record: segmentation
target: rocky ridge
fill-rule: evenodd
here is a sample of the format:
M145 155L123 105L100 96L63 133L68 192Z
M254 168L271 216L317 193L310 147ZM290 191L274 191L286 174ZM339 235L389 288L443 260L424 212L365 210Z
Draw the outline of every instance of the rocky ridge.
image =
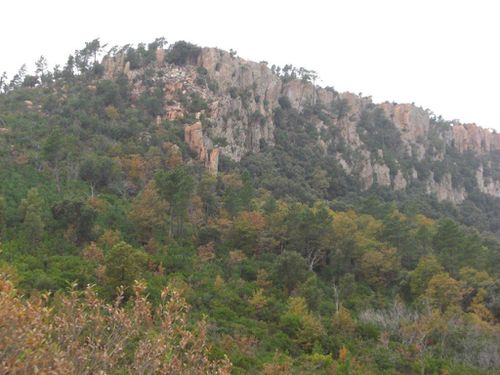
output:
M285 80L268 67L267 63L248 61L216 48L202 48L195 63L179 66L165 63L165 50L158 50L154 67L164 86L164 120L185 122L185 140L189 147L213 174L217 174L219 154L239 162L246 154L259 152L264 145L273 146L275 125L273 118L274 109L280 106L280 98L286 97L291 107L300 112L309 107L318 107L329 120L328 125L318 117L313 125L318 129L331 126L336 128L340 137L350 150L356 151L356 159L349 158L338 152L335 157L346 173L358 177L362 191L377 185L403 191L414 182L423 184L428 194L435 194L437 199L461 203L467 196L466 188L454 184L451 173L446 172L437 179L433 171L423 178L415 168L405 169L397 159L395 165L390 166L385 162L383 150L369 150L362 138L363 134L359 124L364 112L378 110L397 128L405 157L423 160L441 161L447 152L469 153L480 161L475 176L478 190L489 195L500 197L500 182L483 170L498 168L483 158L500 150L500 134L473 124L438 124L430 112L412 104L381 103L375 105L369 97L363 97L348 92L338 93L332 89L320 87L305 79L295 79ZM105 78L110 79L124 73L133 84L133 95L138 97L144 89L140 78L144 73L144 69L133 70L123 55L104 58ZM191 122L186 114L186 97L195 93L207 103L207 108L197 109L195 121ZM327 152L329 140L318 139L318 143ZM333 103L342 104L345 114L333 109Z

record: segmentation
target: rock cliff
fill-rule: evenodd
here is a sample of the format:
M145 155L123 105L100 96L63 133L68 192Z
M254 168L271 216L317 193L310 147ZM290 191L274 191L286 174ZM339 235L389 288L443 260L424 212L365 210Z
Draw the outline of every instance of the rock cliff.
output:
M475 185L480 192L500 197L500 183L492 172L485 175L484 170L499 170L498 161L490 156L500 149L500 135L472 124L451 124L436 120L429 111L411 104L382 103L376 105L370 98L348 93L338 93L334 90L314 85L309 79L280 76L264 62L251 62L216 48L202 48L192 63L178 66L164 62L169 51L158 50L153 68L164 93L162 120L182 122L185 126L184 137L188 146L213 174L217 174L219 154L238 162L247 155L260 152L265 147L275 145L275 110L283 105L282 98L299 114L314 108L316 115L307 117L321 135L330 128L335 130L335 137L327 139L318 136L318 147L328 153L332 144L344 143L343 151L335 151L333 155L346 174L357 177L361 191L376 185L402 191L416 184L423 186L428 194L434 194L437 199L460 203L468 196L467 188L447 168L454 165L450 155L471 153L478 167L475 174ZM105 78L110 79L124 73L133 85L133 95L139 97L146 89L142 79L146 68L132 69L124 54L104 58ZM384 143L384 128L391 130L398 138L394 144ZM375 119L369 128L360 126L369 114ZM384 145L376 148L377 131ZM433 166L446 170L436 175ZM195 101L201 101L207 105L193 105ZM422 166L432 169L426 172Z
M500 149L500 135L488 129L481 128L475 124L459 124L452 127L452 141L455 147L461 152L471 151L477 154L483 154L498 150Z

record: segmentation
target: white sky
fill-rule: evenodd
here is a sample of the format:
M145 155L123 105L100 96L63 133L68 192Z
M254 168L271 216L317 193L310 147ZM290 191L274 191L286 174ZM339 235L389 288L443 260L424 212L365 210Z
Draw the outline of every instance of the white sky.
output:
M310 0L306 1L218 0L135 1L95 0L0 0L0 72L6 70L10 76L25 62L33 70L35 60L43 53L51 64L64 64L68 55L76 49L82 49L85 42L98 37L111 46L150 41L162 35L170 42L183 39L200 45L235 49L240 57L282 65L287 63L315 70L320 74L321 84L334 86L338 90L370 95L377 101L414 102L448 119L457 119L500 130L500 1L496 0L371 0Z

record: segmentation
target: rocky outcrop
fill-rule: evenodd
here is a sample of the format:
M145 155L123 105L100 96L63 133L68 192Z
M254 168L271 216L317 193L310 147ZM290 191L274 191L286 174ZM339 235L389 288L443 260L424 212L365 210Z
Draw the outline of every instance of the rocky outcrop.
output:
M481 128L475 124L460 124L452 126L452 141L454 146L461 152L471 151L477 154L481 154L500 149L500 135L488 129Z
M463 187L459 188L454 187L452 183L452 178L450 173L446 173L438 183L436 181L432 172L431 171L431 176L428 180L426 185L427 193L435 195L438 201L450 201L456 204L462 203L466 199L467 195L466 191Z
M227 52L212 48L203 48L199 58L199 65L204 67L208 72L211 78L217 81L219 87L222 92L227 92L230 88L245 89L251 87L254 89L256 94L260 96L262 100L268 100L271 108L275 108L281 89L281 80L275 75L271 71L265 63L257 63L233 56Z
M184 111L180 105L170 105L172 106L167 106L165 109L165 118L170 121L175 121L173 120L181 119L184 115Z
M281 97L286 97L293 108L300 112L312 106L323 115L311 120L318 134L328 133L331 127L335 128L335 139L318 137L318 148L326 155L334 141L344 144L345 153L336 152L334 156L347 175L358 176L360 189L366 190L375 185L391 188L395 190L404 190L420 178L415 169L403 169L404 160L390 160L384 158L384 152L368 147L370 134L365 134L358 124L363 113L379 108L398 130L405 155L400 159L413 159L430 163L443 160L450 147L461 153L470 151L480 157L500 149L500 134L479 127L474 124L456 125L438 124L432 120L428 111L411 104L382 103L377 105L369 98L347 92L341 93L317 86L307 80L297 79L282 79L264 63L252 62L214 48L203 48L193 65L180 66L165 64L165 58L168 51L158 49L153 67L159 73L154 77L155 85L163 85L164 99L163 116L156 121L185 122L185 141L190 149L212 174L217 173L220 154L239 162L246 154L260 152L264 144L273 147L275 127L273 119ZM124 74L131 80L133 101L146 90L141 79L145 68L131 69L123 54L103 59L104 78L109 79ZM468 194L463 187L453 186L451 174L447 173L437 183L432 172L430 177L420 182L429 194L435 194L437 199L461 203ZM475 173L479 192L500 197L500 182L489 176L485 176L482 168ZM198 121L193 123L193 113L188 113L189 96L194 93L206 103L206 107L195 114ZM344 106L341 114L334 105L339 103Z
M400 169L398 171L393 180L393 186L394 190L402 190L406 189L407 185L407 181L404 176Z
M379 186L383 186L387 187L391 186L391 183L390 170L386 165L382 164L376 163L373 168L375 176L376 176L376 182Z
M391 176L390 169L385 164L377 163L373 164L367 159L362 165L361 171L359 173L359 177L362 189L362 190L366 190L375 184L385 187L391 187L395 190L404 190L407 186L408 183L403 174L399 169L396 174L392 179ZM350 168L343 159L338 159L340 164L344 169L344 170L350 174Z
M259 152L262 143L269 145L274 145L274 134L273 111L278 105L279 97L284 96L288 98L293 108L300 111L307 105L318 103L329 105L334 97L333 92L316 86L303 80L292 80L285 83L267 67L267 63L257 63L233 56L227 52L211 48L203 48L197 63L206 69L210 78L216 82L219 88L219 94L211 106L211 117L215 124L209 134L214 137L224 137L229 145L224 147L220 151L232 159L238 161L249 152Z
M105 56L103 59L102 64L104 68L104 79L112 79L117 77L123 74L127 76L131 80L133 76L131 73L130 66L130 62L126 61L125 54L118 54L113 56Z
M490 176L485 176L484 173L483 165L481 165L476 172L476 179L479 190L483 193L494 196L500 197L500 181L494 179Z
M185 140L190 150L196 153L199 160L204 162L205 165L211 174L217 174L218 168L218 162L220 151L218 147L213 147L212 141L203 134L202 124L199 120L193 124L185 126L184 131Z
M418 140L422 141L426 139L429 131L430 121L428 113L424 110L411 104L399 104L386 102L381 104L383 110L401 132L402 138L408 142L414 142Z
M195 152L198 156L200 160L204 160L207 155L207 152L204 140L202 129L202 125L200 121L198 121L191 125L186 125L184 129L184 140L189 147L191 151Z
M353 148L360 148L363 144L359 136L357 128L357 124L360 118L362 110L369 104L369 100L348 92L339 94L339 99L345 101L349 110L347 115L337 119L336 124L340 128L341 135L347 144L352 145Z
M369 159L362 163L361 164L361 169L359 173L359 175L360 185L362 190L366 190L368 189L373 185L374 181L374 171L371 163ZM343 170L346 170L345 166Z
M255 101L250 91L250 95L244 94L245 98L240 96L233 98L230 96L219 98L212 103L211 108L211 117L213 125L210 130L210 137L214 139L217 138L223 138L228 145L222 148L222 152L233 160L238 161L244 156L250 152L259 152L262 142L270 145L274 145L274 124L272 118L272 111L260 108L260 104Z
M423 159L425 155L430 124L430 119L428 113L424 110L411 104L398 104L385 102L381 104L381 106L387 116L400 131L402 141L404 142L408 154L415 157L419 160Z
M375 184L403 191L413 181L419 179L415 169L406 174L399 168L393 175L383 161L383 154L375 163L361 140L357 124L363 111L374 105L370 99L350 93L336 93L300 79L284 82L269 70L266 64L247 61L216 49L204 48L200 56L199 64L207 69L209 76L217 82L222 92L232 92L234 96L224 95L215 102L211 112L215 125L210 134L216 137L225 137L228 145L222 148L221 152L237 161L250 152L258 152L262 141L270 145L274 144L274 125L272 119L273 109L279 105L278 101L281 96L287 97L292 107L299 111L310 105L320 105L324 107L325 114L331 118L334 126L339 129L340 135L349 148L358 154L357 162L348 161L341 155L335 155L344 170L350 174L357 171L362 189L366 190ZM420 161L425 158L430 147L431 122L429 112L412 104L399 104L386 102L379 105L386 116L398 128L407 155ZM473 150L479 153L488 152L499 147L500 139L494 134L484 129L464 125L433 133L446 147L455 147L461 152ZM427 184L428 192L436 195L438 200L450 200L456 203L463 201L467 195L464 189L453 186L451 175L447 174L439 183L430 178ZM344 116L338 117L329 110L334 100L344 100L349 110ZM494 184L485 180L482 190L490 194L495 191ZM441 160L446 149L434 150L432 156L433 160ZM318 144L325 151L329 146L319 139ZM260 114L258 123L248 114ZM320 131L324 124L319 124L315 127ZM247 94L246 102L241 98ZM235 112L239 116L232 116Z
M215 175L217 174L218 170L219 157L220 153L220 148L216 147L211 150L208 151L208 157L206 161L205 160L205 165L207 168L210 174Z

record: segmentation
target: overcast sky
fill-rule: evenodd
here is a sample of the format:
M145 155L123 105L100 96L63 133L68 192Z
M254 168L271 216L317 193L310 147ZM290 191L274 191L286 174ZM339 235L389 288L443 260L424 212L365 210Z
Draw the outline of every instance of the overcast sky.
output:
M64 1L60 0L1 0L0 41L0 71L7 71L11 76L24 62L33 70L35 60L42 54L53 64L64 64L69 53L83 47L85 42L98 37L111 46L150 41L162 35L170 42L185 40L201 45L236 50L242 58L282 65L287 63L315 70L320 74L321 84L333 86L338 90L371 95L375 101L413 102L448 119L457 119L500 130L499 100L500 76L500 2L496 0L432 0L322 0L295 1L251 0L246 1L228 0L127 1L101 0Z

